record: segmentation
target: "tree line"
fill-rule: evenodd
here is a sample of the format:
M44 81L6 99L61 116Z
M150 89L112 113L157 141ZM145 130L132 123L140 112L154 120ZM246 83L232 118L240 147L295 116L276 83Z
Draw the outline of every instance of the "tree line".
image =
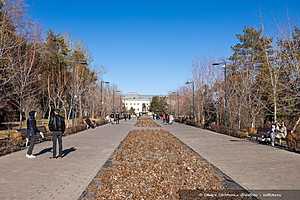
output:
M81 118L84 116L97 117L103 116L112 111L112 96L118 99L117 94L113 95L114 86L109 86L99 78L103 75L103 71L97 71L90 66L92 60L85 47L80 43L75 43L70 40L64 35L49 30L44 40L42 36L42 32L38 25L27 19L24 14L24 3L20 0L9 0L5 1L0 1L0 91L0 114L2 117L2 121L12 120L13 116L8 113L17 113L21 125L27 113L31 110L36 110L40 113L42 118L48 118L52 108L60 108L66 119Z
M193 62L193 81L195 85L195 120L199 125L208 126L215 124L233 129L241 129L263 127L269 123L280 122L285 122L292 131L295 131L300 122L300 29L296 26L291 32L291 34L274 39L265 35L262 28L245 27L242 33L236 35L238 42L231 47L232 51L232 55L227 59L221 60L207 60L195 59ZM185 85L177 89L176 93L169 94L169 98L174 100L169 109L181 116L191 116L193 108L192 105L192 90L190 86Z

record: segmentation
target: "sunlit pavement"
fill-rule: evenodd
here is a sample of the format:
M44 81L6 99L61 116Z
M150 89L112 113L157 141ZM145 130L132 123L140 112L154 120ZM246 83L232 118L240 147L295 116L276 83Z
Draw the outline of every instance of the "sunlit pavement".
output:
M133 126L135 121L126 122L122 122L118 125L107 125L93 129L88 130L77 134L68 136L63 138L63 147L67 150L68 154L63 159L49 159L53 153L46 149L52 146L52 142L46 142L36 145L34 149L34 154L44 150L46 152L36 157L38 158L32 160L25 158L26 151L21 151L0 157L0 200L46 200L50 199L65 200L74 200L78 199L82 192L86 187L115 149Z
M295 153L265 145L261 145L242 139L236 138L206 130L201 129L181 124L176 123L172 125L164 125L163 127L173 133L177 137L206 159L211 163L216 166L238 183L248 190L300 190L300 154Z
M134 125L136 121L132 120L115 125L110 124L73 135L64 137L63 142L64 149L69 153L62 159L49 159L53 153L47 149L52 146L52 142L46 142L36 145L34 149L34 153L42 152L36 159L30 160L25 158L25 151L21 151L0 157L0 200L48 200L52 199L63 200L77 200L81 194L93 178L130 130L135 129ZM300 154L294 153L264 145L260 145L244 140L216 133L210 131L175 123L172 125L162 125L164 129L168 130L202 156L225 173L242 186L249 190L300 190Z

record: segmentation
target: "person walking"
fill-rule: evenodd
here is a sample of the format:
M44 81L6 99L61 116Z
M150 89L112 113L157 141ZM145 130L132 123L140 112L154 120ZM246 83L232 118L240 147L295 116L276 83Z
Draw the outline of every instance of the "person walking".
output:
M120 119L120 115L117 111L116 116L116 124L119 124Z
M31 159L37 157L33 155L32 154L33 150L37 137L37 132L38 134L39 132L43 139L44 137L44 136L42 132L37 129L36 122L36 111L30 111L29 114L29 116L27 120L27 134L26 143L28 143L28 140L30 144L26 154L26 157Z
M169 117L169 124L173 124L174 118L172 114L170 114Z
M271 127L270 137L271 139L271 144L274 148L275 145L275 141L276 131L276 125L274 122Z
M65 130L65 122L63 117L59 115L59 110L57 109L55 109L51 115L50 118L48 126L50 131L52 132L53 152L53 157L49 157L52 158L57 158L59 157L62 158L62 148L63 150L62 143L62 136ZM57 155L56 150L57 152L57 146L56 148L57 143L58 141L59 149L58 157Z
M166 122L166 115L167 114L163 113L162 118L164 125Z
M113 124L114 124L115 120L115 115L116 114L112 113L110 115L110 123Z

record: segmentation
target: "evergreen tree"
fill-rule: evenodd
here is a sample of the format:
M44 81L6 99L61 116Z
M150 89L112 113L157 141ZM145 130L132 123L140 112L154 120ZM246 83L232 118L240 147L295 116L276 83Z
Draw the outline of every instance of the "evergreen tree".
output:
M160 114L167 113L168 111L167 97L163 97L155 96L152 99L152 100L150 104L150 109L148 109L152 112L157 113L155 114Z
M233 54L229 59L233 62L228 68L228 78L231 85L230 89L235 91L231 91L235 96L240 105L240 109L242 109L249 115L245 119L244 125L254 127L256 123L256 119L262 108L261 105L265 105L264 109L266 113L270 113L270 110L265 108L272 108L271 107L270 93L272 86L269 80L270 68L268 60L270 55L272 52L272 38L264 37L261 30L257 30L251 27L247 27L243 30L243 34L238 34L237 37L240 42L232 47ZM241 110L238 110L237 115L241 114Z

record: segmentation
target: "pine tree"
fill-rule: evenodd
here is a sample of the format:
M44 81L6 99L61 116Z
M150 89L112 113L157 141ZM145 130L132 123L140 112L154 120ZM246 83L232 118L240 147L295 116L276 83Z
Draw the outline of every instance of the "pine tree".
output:
M254 127L256 123L256 119L262 109L262 102L266 105L264 110L268 113L269 112L268 108L270 103L270 96L268 91L270 91L272 87L268 77L269 77L269 73L268 58L270 53L272 53L272 38L264 37L261 30L257 30L251 27L247 27L243 30L243 34L238 34L237 37L240 42L232 47L233 54L229 59L233 62L228 68L228 76L231 84L235 84L233 93L236 95L237 100L241 105L241 109L242 107L249 116L245 118L248 125L250 121L250 126Z

